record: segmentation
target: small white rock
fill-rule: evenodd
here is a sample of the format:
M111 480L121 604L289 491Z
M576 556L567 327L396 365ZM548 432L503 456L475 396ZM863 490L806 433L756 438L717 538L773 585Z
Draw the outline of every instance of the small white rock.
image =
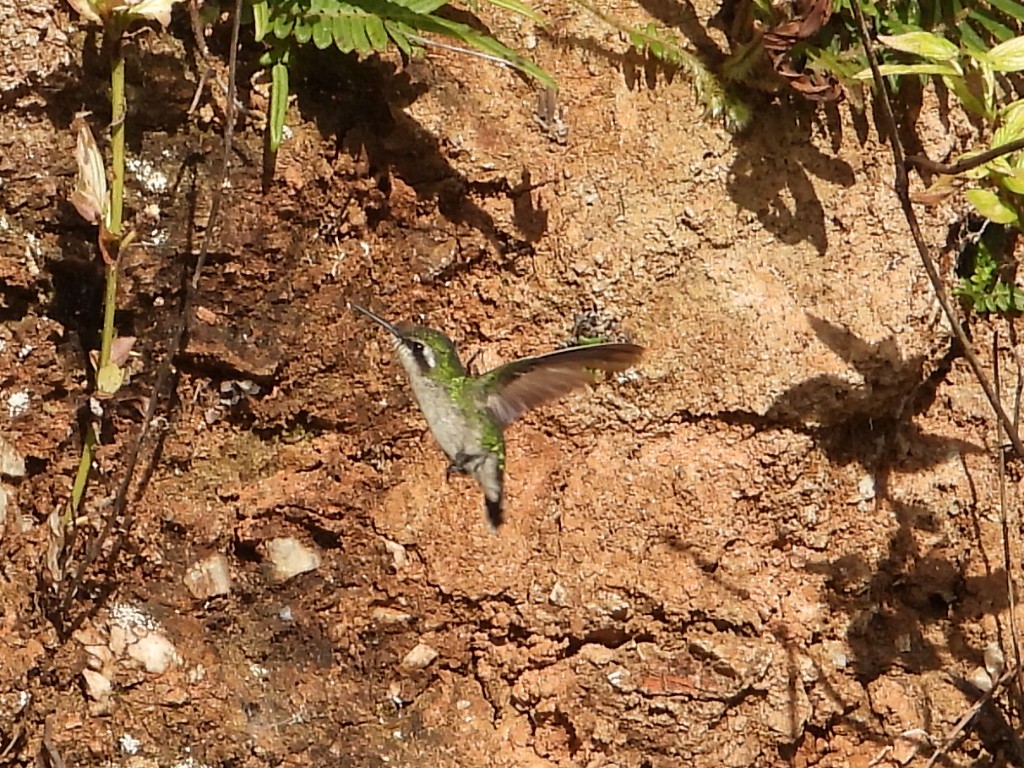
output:
M12 479L19 479L24 477L26 473L26 469L24 457L19 454L9 442L0 436L0 476L5 476Z
M121 656L125 653L128 643L128 631L122 626L115 624L111 626L108 647L114 656Z
M137 754L141 747L141 742L138 738L126 733L120 737L118 741L120 749L125 753L131 755Z
M993 682L999 679L1003 674L1006 668L1005 658L999 645L995 643L990 643L986 648L984 652L984 661L986 670Z
M24 415L29 411L31 398L27 389L10 394L7 399L8 413L9 418L14 419Z
M98 702L103 701L109 697L112 689L111 681L105 676L99 672L92 669L87 668L82 670L82 674L85 684L85 691L88 697L94 701Z
M406 549L403 545L385 538L383 539L386 551L392 556L394 565L397 571L408 564L408 557Z
M993 689L993 681L987 670L981 667L976 667L967 679L980 691L987 693Z
M271 539L265 543L265 554L269 569L270 578L277 582L284 582L300 574L314 570L321 564L320 555L315 551L307 547L294 537Z
M371 612L371 619L375 622L382 624L392 625L405 623L410 621L414 618L412 614L388 607L376 607Z
M567 604L567 590L561 583L556 581L552 588L548 597L548 601L552 604L565 607Z
M129 657L141 663L147 672L161 674L167 671L172 665L180 663L181 659L172 643L164 635L155 632L147 635L128 647L128 653Z
M420 643L407 653L401 663L402 666L408 669L423 669L430 665L439 655L438 651L424 643Z
M231 581L227 557L220 553L215 553L195 563L189 568L184 577L184 583L194 597L198 599L205 599L215 596L228 594L231 590Z

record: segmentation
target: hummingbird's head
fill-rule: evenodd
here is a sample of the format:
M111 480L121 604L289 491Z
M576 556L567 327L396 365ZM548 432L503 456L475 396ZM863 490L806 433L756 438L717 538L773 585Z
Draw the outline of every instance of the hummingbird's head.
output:
M452 341L444 334L437 330L422 326L410 325L394 325L359 305L349 304L352 308L362 313L389 332L393 346L400 361L409 376L447 377L464 375L464 370Z

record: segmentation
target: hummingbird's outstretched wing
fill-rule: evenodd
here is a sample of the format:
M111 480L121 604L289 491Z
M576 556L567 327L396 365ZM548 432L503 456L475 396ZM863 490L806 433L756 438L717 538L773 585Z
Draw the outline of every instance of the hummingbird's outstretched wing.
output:
M520 359L494 369L482 375L478 381L490 410L503 426L508 425L524 413L546 401L562 396L576 388L592 382L596 370L617 372L626 370L635 364L642 355L643 348L634 344L608 343L569 348L534 357Z

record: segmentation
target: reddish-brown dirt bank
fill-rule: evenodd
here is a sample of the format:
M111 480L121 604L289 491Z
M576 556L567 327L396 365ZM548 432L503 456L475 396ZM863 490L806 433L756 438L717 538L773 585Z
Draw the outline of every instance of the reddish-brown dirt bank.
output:
M260 134L250 126L240 132L221 233L203 278L170 418L158 428L160 462L133 509L137 520L111 580L86 583L70 614L82 622L70 639L58 636L46 579L47 515L66 498L78 457L77 410L85 398L85 350L95 346L101 283L90 232L66 202L74 174L72 115L85 107L103 127L103 62L86 55L65 8L42 3L9 8L23 42L5 63L0 162L0 435L13 463L4 470L8 501L0 555L0 761L29 762L50 743L68 765L712 766L897 764L922 758L976 698L955 679L972 676L990 642L1006 642L1008 616L990 412L962 361L944 370L949 341L893 199L887 148L844 108L827 115L793 103L760 108L754 130L736 139L698 115L686 80L642 86L613 66L622 41L582 14L563 18L559 41L537 40L529 27L497 18L492 29L556 75L562 85L558 131L537 125L535 88L502 69L442 52L410 65L350 62L299 85L274 185L260 193ZM636 372L532 413L510 430L506 527L489 535L477 486L461 477L450 482L383 335L346 309L348 299L444 329L483 368L566 341L578 314L648 347ZM148 394L197 241L208 210L219 136L202 117L187 116L195 79L179 43L150 34L131 47L130 203L143 238L124 260L118 328L140 338L130 394ZM130 399L117 406L85 508L88 534L115 490L140 416ZM993 713L952 753L959 763L1001 764L1013 742ZM290 539L303 572L288 579L273 565ZM214 595L210 571L231 577L228 593ZM924 116L924 143L945 141ZM942 221L927 221L930 240L944 241ZM979 349L991 346L988 328L977 327ZM82 617L105 586L113 593Z

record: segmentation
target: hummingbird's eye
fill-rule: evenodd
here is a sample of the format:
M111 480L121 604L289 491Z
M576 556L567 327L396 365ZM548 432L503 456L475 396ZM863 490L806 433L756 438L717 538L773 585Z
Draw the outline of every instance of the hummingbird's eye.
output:
M429 370L434 368L436 364L436 360L432 349L427 345L418 341L413 340L409 342L409 346L415 358L421 367Z

